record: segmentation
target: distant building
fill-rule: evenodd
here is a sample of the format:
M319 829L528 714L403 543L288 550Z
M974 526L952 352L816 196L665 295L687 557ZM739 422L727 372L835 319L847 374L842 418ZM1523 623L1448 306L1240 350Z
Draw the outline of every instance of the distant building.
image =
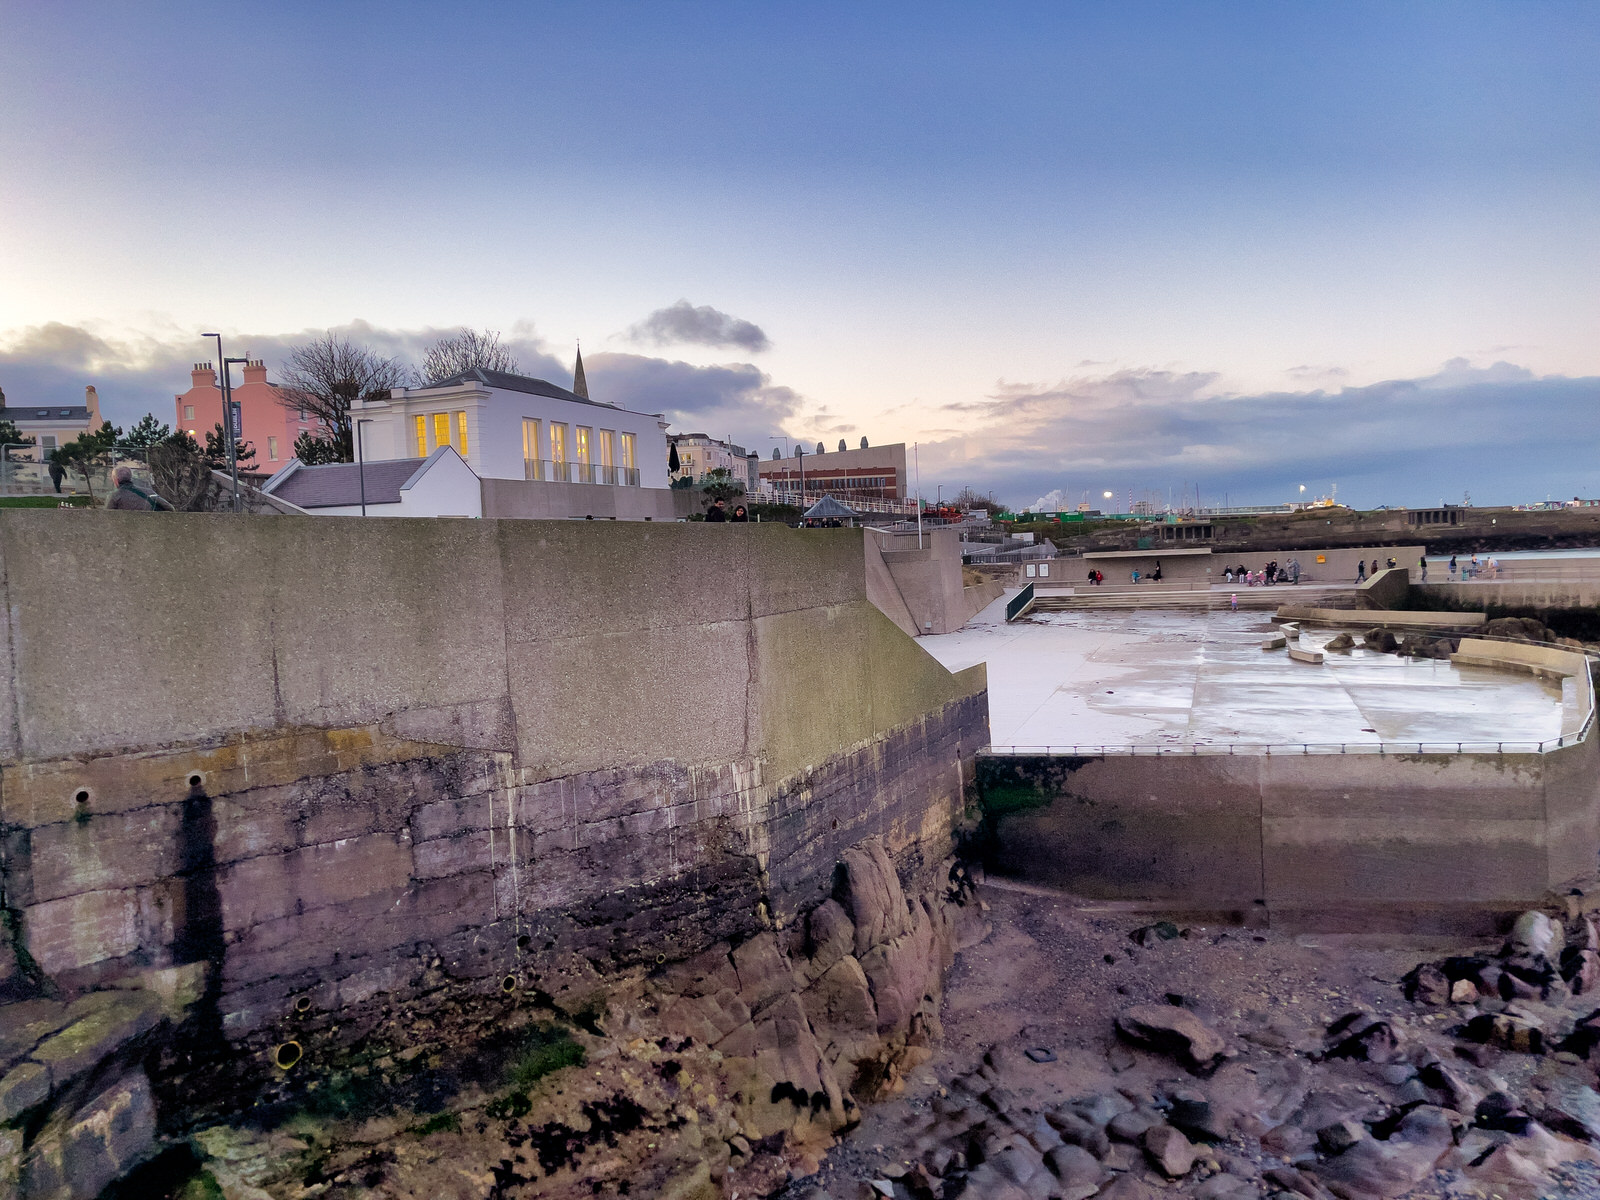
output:
M908 497L908 487L905 445L899 444L815 454L808 450L803 456L759 460L758 472L762 489L781 493L798 493L803 470L805 493L810 494L830 494L902 501Z
M41 461L62 444L75 440L80 434L99 429L103 423L95 387L90 385L85 387L85 397L83 405L38 405L18 406L6 404L4 392L0 392L0 420L10 420L24 436L33 437L36 449L30 451L8 451L8 456L14 459L31 457Z
M592 484L620 487L668 488L666 422L658 415L636 413L590 399L547 381L511 373L474 369L423 388L395 388L387 399L356 404L351 417L363 423L363 453L375 459L423 458L442 445L453 446L479 477L565 484Z
M253 470L273 475L294 459L294 443L301 434L308 433L321 439L327 436L326 424L296 406L286 406L285 400L292 401L293 391L268 381L268 371L262 360L251 360L244 365L243 381L232 388L233 399L241 406L242 437L255 451ZM216 370L211 362L195 363L191 373L191 389L175 397L176 428L187 433L203 448L206 436L223 423L222 395Z
M733 443L713 438L703 433L673 434L668 440L677 447L681 474L697 482L712 470L723 469L729 471L734 481L742 485L747 493L754 493L759 485L758 456Z
M367 516L432 517L482 517L482 483L452 446L435 448L424 460L402 459L307 466L295 461L264 484L262 491L317 515L362 515L363 495Z

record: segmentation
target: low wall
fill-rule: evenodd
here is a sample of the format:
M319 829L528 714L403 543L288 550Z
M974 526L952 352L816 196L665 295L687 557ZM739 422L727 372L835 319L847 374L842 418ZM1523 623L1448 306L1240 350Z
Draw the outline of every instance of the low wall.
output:
M1282 604L1276 611L1275 619L1315 625L1346 627L1376 626L1391 629L1408 629L1412 628L1469 630L1484 624L1487 619L1483 613L1439 612L1323 608Z
M867 592L870 599L905 632L915 635L953 633L1005 591L998 581L964 587L960 546L955 529L937 528L928 530L920 540L916 534L891 534L868 530L865 543Z
M579 994L607 973L691 955L717 940L790 923L830 893L837 857L870 836L880 838L908 878L948 852L973 753L988 740L983 668L952 676L868 602L860 531L793 531L781 526L244 519L220 515L0 512L0 583L8 599L0 644L0 876L19 951L62 989L107 985L180 963L210 963L212 1016L232 1039L269 1038L300 996L321 1011L454 988L489 988L507 969L532 969L552 996Z
M1474 580L1455 583L1435 582L1412 584L1411 594L1419 603L1436 602L1457 606L1539 612L1600 608L1600 573L1592 578L1571 577L1554 580Z
M487 478L482 478L482 517L524 519L582 519L592 516L595 520L672 521L679 515L674 505L675 494L669 489Z
M1159 756L1087 758L1001 756L980 758L978 775L991 837L992 866L997 871L1093 898L1242 916L1263 911L1283 926L1357 930L1417 922L1419 913L1441 913L1450 924L1517 911L1573 878L1592 872L1600 837L1600 767L1593 737L1549 754Z

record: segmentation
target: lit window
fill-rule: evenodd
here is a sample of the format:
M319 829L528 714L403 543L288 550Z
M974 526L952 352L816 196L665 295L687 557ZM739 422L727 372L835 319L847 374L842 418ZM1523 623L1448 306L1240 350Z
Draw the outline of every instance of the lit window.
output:
M184 420L193 420L195 416L195 409L194 405L184 405Z
M417 457L425 458L428 454L426 424L425 418L419 414L415 419L415 433L416 453Z
M450 444L450 418L448 413L435 413L432 418L433 428L433 444L435 448Z
M610 430L599 430L599 439L600 462L603 467L610 468L616 465L615 460L615 432Z
M566 425L558 423L552 423L550 427L550 455L552 463L561 464L566 463Z
M624 468L631 469L636 468L636 439L633 433L622 433L621 438L621 464Z
M278 458L278 438L274 436L269 436L267 440L268 446L269 460L276 461Z
M591 460L591 446L592 430L587 427L576 427L575 448L575 459L581 465L588 465Z
M463 410L456 413L456 428L458 436L456 447L463 458L468 455L467 413Z
M536 480L542 477L540 465L540 423L539 419L523 418L522 423L522 436L525 479Z

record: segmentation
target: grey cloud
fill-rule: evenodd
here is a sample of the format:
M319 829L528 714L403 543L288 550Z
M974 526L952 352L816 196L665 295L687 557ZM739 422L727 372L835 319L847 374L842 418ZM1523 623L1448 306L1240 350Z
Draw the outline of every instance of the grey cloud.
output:
M585 362L591 397L638 411L663 413L679 432L703 432L719 437L729 436L749 448L756 448L800 411L801 399L791 388L774 384L768 375L752 364L730 364L703 367L678 361L620 353L602 353Z
M672 305L655 311L626 332L632 340L662 345L694 344L754 352L769 350L771 343L767 335L758 325L708 306L694 306L685 298Z
M1509 362L1479 368L1455 359L1434 375L1342 389L1214 396L1215 375L1133 370L1046 387L1009 387L982 401L950 406L972 422L966 432L923 444L923 471L948 484L971 483L1021 505L1057 488L1072 496L1089 490L1097 505L1101 489L1165 492L1198 483L1204 501L1279 502L1296 495L1302 482L1313 495L1338 482L1340 499L1359 505L1457 502L1469 491L1475 503L1510 503L1563 495L1600 496L1600 470L1590 450L1600 432L1600 378L1539 377Z

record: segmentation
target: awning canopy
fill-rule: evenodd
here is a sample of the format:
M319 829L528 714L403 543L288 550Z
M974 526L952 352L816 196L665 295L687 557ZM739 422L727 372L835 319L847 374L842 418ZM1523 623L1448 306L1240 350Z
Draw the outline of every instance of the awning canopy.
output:
M824 496L802 515L807 519L823 518L858 519L861 515L841 502L830 496Z

